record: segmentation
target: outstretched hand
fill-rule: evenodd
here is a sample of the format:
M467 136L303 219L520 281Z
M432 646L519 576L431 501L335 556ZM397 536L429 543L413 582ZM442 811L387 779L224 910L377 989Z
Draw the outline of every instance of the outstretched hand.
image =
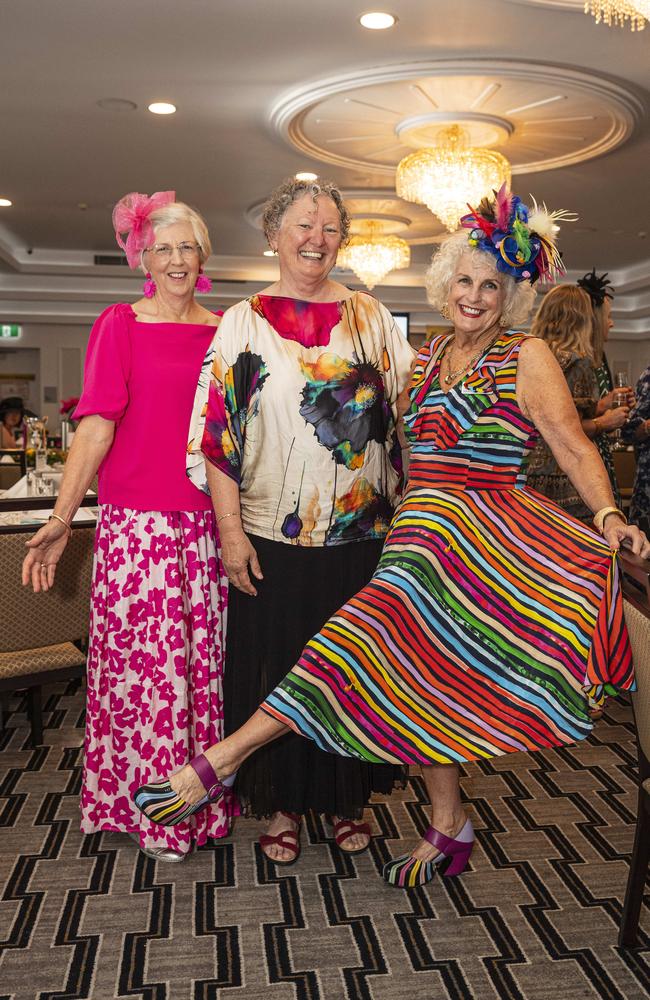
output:
M35 534L26 544L29 551L25 557L22 567L22 586L32 585L34 592L47 591L53 586L57 564L67 544L70 532L60 521L51 520L41 528Z

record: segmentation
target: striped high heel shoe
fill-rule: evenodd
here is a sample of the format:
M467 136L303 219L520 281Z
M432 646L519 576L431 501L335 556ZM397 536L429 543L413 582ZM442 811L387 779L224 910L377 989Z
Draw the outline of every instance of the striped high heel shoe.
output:
M222 780L218 778L214 770L207 759L203 754L199 754L189 762L205 788L206 794L202 799L193 805L189 804L171 788L169 780L145 784L137 789L133 796L133 801L136 806L148 819L157 824L167 826L177 825L196 813L212 802L219 801L225 790L233 785L236 775L233 774Z
M382 872L384 880L395 887L410 888L423 885L431 881L437 872L447 876L457 876L465 870L474 845L475 838L471 821L469 817L456 838L451 838L441 833L430 825L422 838L439 850L437 857L425 862L408 855L387 863Z

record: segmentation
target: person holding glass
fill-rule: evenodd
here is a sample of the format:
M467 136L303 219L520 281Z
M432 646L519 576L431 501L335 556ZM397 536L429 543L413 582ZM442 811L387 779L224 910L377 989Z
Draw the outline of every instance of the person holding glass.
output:
M604 350L613 326L612 312L613 290L607 274L597 275L594 269L578 280L577 285L589 295L592 307L592 326L591 353L594 363L599 397L591 426L582 426L586 434L594 441L607 470L617 506L621 507L621 499L611 449L620 444L622 428L628 419L631 408L635 405L635 398L626 373L616 372L616 385Z
M601 406L601 392L593 350L594 319L590 297L584 289L572 284L559 284L546 293L531 324L531 335L544 340L554 355L563 373L575 404L585 435L596 443L598 437L604 437L608 446L607 435L624 425L629 412L629 407ZM587 523L591 522L592 512L581 496L578 489L557 458L550 442L541 437L530 455L528 463L528 486L547 496L573 516Z
M118 243L125 250L129 266L145 271L144 296L133 304L121 303L108 307L93 325L86 357L83 393L73 415L79 424L69 453L52 519L31 538L23 567L23 583L46 592L54 582L58 562L71 534L71 521L95 474L99 471L99 506L91 597L86 732L81 798L82 832L112 831L129 834L147 855L166 862L182 861L193 846L228 834L234 805L228 797L173 830L145 820L131 802L131 792L144 778L161 777L222 737L223 634L226 591L210 500L190 483L185 474L186 441L197 377L220 318L198 303L194 293L210 289L201 267L212 251L206 224L199 214L168 191L150 196L132 193L117 203L112 217Z

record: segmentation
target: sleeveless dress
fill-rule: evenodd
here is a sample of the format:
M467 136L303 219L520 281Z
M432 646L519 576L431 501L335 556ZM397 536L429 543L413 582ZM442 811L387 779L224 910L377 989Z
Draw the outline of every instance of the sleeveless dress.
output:
M405 418L411 449L409 488L395 514L377 570L369 584L341 608L310 641L296 665L261 706L263 710L328 751L374 761L433 764L468 761L512 752L559 746L583 739L592 730L586 695L600 702L606 694L633 687L633 672L615 555L596 533L526 486L526 461L538 435L516 402L517 362L524 334L504 331L470 374L444 394L439 383L440 358L449 338L435 338L420 351L410 387L411 407Z

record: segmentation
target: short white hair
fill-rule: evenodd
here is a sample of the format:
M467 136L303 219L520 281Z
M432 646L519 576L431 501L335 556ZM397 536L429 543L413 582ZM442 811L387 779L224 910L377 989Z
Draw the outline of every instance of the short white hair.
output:
M195 209L183 202L173 202L152 212L149 218L156 236L160 230L175 224L186 223L191 226L194 237L200 248L199 253L201 265L208 259L212 252L212 248L207 226L203 218ZM141 270L146 271L141 254ZM143 249L142 254L147 251Z
M529 281L518 282L510 275L497 271L495 259L491 254L480 248L471 246L468 241L469 234L466 229L461 229L447 237L434 254L425 279L428 300L433 307L441 312L447 301L453 278L457 272L459 260L464 253L479 255L481 264L490 264L501 280L504 293L504 304L501 316L503 327L515 328L525 323L529 318L536 296L536 291Z

